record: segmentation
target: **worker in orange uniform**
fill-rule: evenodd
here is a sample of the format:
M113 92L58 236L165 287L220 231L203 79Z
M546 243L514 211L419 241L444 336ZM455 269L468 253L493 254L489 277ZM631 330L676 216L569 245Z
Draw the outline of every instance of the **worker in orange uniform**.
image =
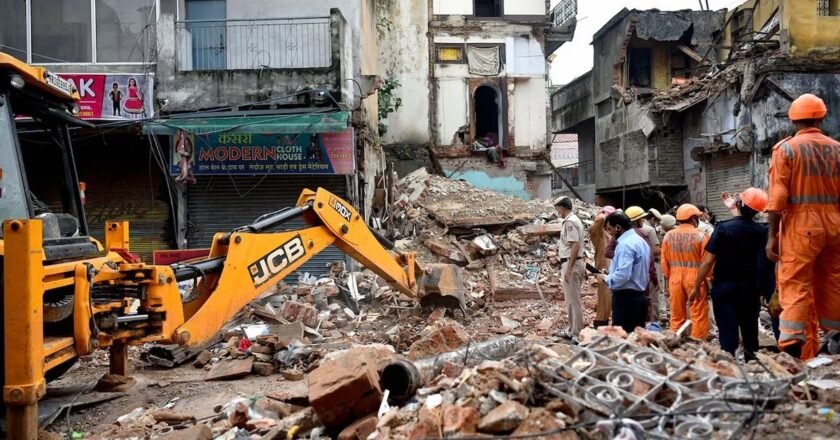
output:
M709 236L698 230L699 219L703 214L695 205L685 204L677 209L676 216L679 226L666 234L663 240L661 255L661 263L664 281L669 290L671 311L670 326L673 331L677 330L686 322L686 308L692 323L691 337L704 341L708 336L710 328L708 296L708 282L703 284L698 296L690 298L698 272L702 263Z
M795 357L809 358L814 356L813 343L816 337L816 329L812 322L817 317L820 326L828 330L840 330L840 194L840 143L825 135L819 128L827 113L827 107L821 98L805 93L791 104L788 115L798 131L796 135L777 144L773 150L769 174L770 180L768 215L770 230L766 251L769 259L778 262L778 283L781 306L779 347Z

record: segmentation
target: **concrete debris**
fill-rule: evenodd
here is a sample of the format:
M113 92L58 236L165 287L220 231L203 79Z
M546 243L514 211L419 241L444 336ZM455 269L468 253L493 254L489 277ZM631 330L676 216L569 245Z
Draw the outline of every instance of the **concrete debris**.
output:
M529 413L529 409L518 402L512 400L508 400L491 411L480 420L478 424L478 429L483 432L496 433L506 433L515 430L525 419Z
M433 329L425 336L413 344L412 344L408 353L408 357L413 360L430 357L457 349L468 342L469 336L460 324L453 321L449 321Z
M154 380L138 381L137 389L155 383L144 408L126 404L108 412L105 404L86 426L97 428L93 439L194 438L314 439L328 437L346 439L412 439L499 435L567 440L610 437L600 432L629 432L637 438L727 438L755 431L763 438L790 438L790 426L801 428L803 437L830 438L837 428L821 411L839 402L840 355L824 355L806 366L786 354L759 351L755 361L738 361L715 344L688 339L687 329L656 331L639 328L630 333L613 326L583 329L575 345L556 334L566 327L555 238L558 227L550 203L520 201L418 171L401 181L394 228L398 250L417 252L422 268L454 261L464 267L447 275L451 289L461 283L465 289L466 317L441 305L426 306L392 288L387 281L369 270L349 270L342 264L332 265L328 277L318 278L302 273L297 283L279 284L272 295L255 302L188 366L153 371ZM581 297L589 323L597 297L592 282L586 282ZM598 208L578 204L579 217L589 225ZM474 226L465 227L451 216L460 209ZM134 374L151 374L140 367ZM108 359L93 364L104 368Z

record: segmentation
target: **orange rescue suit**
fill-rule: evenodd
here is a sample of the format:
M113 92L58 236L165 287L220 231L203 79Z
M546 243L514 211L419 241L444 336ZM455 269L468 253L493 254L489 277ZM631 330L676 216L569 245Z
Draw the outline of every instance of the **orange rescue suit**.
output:
M689 295L692 290L705 253L705 248L710 236L705 234L689 223L683 223L673 230L668 232L663 239L661 254L661 263L663 275L668 281L671 312L670 324L671 330L676 331L685 323ZM688 306L692 327L691 336L696 339L705 340L709 334L710 326L707 284L703 283L698 300Z
M799 343L805 344L802 358L813 357L815 350L806 348L816 340L816 327L812 324L815 312L820 326L829 330L840 330L840 242L840 143L826 136L817 127L800 130L794 137L783 141L774 147L770 170L769 211L782 214L779 241L780 252L778 274L779 295L781 306L779 346L783 348Z

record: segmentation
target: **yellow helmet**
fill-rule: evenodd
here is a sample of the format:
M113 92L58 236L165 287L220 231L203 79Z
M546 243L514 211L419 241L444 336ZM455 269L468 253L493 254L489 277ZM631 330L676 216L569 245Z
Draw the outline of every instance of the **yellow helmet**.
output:
M631 206L625 210L625 215L630 218L631 221L635 221L639 220L643 218L647 215L646 211L640 207L636 206Z

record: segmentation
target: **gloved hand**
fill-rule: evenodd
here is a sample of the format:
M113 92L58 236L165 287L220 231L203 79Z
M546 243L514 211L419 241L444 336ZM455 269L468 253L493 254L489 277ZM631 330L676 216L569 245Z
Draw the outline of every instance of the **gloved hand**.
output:
M782 311L782 308L780 303L778 290L776 290L770 300L767 306L769 315L774 318L779 317Z

